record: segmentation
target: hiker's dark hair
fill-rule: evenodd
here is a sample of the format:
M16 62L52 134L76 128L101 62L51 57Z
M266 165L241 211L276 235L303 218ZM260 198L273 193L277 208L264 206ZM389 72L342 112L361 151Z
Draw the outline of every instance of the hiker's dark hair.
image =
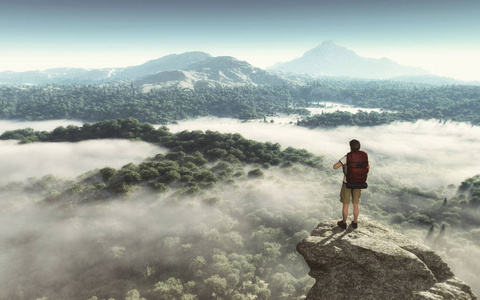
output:
M360 149L361 146L359 141L355 139L354 139L349 142L350 144L350 148L352 152L355 151L361 150Z

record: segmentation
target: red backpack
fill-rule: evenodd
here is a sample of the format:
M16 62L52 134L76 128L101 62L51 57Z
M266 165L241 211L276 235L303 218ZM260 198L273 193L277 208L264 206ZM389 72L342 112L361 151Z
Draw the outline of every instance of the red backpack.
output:
M369 169L368 156L366 152L360 150L356 151L347 153L346 174L347 188L354 189L364 189L368 187L367 182L366 184L367 176Z

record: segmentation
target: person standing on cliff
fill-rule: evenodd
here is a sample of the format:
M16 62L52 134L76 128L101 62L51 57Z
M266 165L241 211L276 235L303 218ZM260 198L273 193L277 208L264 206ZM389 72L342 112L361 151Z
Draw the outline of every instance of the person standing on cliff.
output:
M351 224L353 228L357 228L358 226L359 206L361 194L361 189L367 188L366 178L370 167L368 163L368 156L366 152L360 150L360 142L354 139L349 142L351 152L348 153L337 162L333 167L334 170L342 167L345 175L343 181L340 193L340 200L343 204L342 214L343 220L337 222L338 226L346 230L350 199L351 197L353 206L353 220Z

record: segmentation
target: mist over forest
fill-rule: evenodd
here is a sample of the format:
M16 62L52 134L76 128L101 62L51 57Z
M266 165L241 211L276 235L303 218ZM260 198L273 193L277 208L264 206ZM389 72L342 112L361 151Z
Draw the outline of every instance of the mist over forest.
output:
M434 188L444 185L453 184L457 185L467 178L478 174L480 167L480 127L458 122L439 123L438 121L399 122L392 124L368 127L341 126L336 128L324 129L320 128L310 129L289 125L291 118L285 116L276 118L272 117L275 123L257 121L243 122L234 119L220 118L203 118L192 120L182 121L177 124L169 126L173 132L179 132L183 130L213 130L223 132L237 132L248 138L264 142L269 141L278 143L285 147L293 147L307 150L317 155L325 156L333 164L343 155L349 151L348 141L355 138L361 141L363 147L371 156L370 160L375 172L386 178L394 175L395 181L418 185L424 188Z
M209 118L181 121L174 125L149 127L132 121L106 122L69 129L86 139L74 143L61 141L54 122L47 128L40 122L40 131L22 131L21 123L5 124L5 128L29 135L18 140L34 139L32 134L46 140L56 138L57 142L18 143L12 140L2 141L2 155L21 168L17 170L5 169L0 210L2 219L0 273L2 293L12 299L109 299L181 299L201 299L211 294L234 299L255 295L260 299L296 298L306 294L313 284L306 265L294 248L320 221L340 217L339 188L343 175L330 167L348 151L348 140L358 138L369 153L372 171L369 177L369 187L362 195L361 213L434 248L447 262L457 276L468 283L478 293L478 261L470 258L479 255L478 208L472 201L471 189L477 184L479 128L464 123L429 121L403 122L371 127L342 126L329 129L310 129L290 124L288 116L278 116L273 123L262 120L243 122L236 119ZM136 139L89 139L81 130L93 133L92 128L130 130L124 135ZM252 152L241 161L237 147L225 152L212 149L205 139L214 139L217 146L242 144ZM33 174L32 165L52 174ZM34 130L36 123L28 123Z
M166 151L150 144L139 142L133 142L125 140L103 140L101 141L87 141L74 144L70 143L63 143L27 144L19 145L13 141L0 141L1 152L0 161L1 168L0 173L0 183L5 184L12 181L24 180L33 177L42 177L49 174L55 174L56 176L74 178L84 173L94 169L108 166L119 168L128 163L141 161L147 157Z
M480 88L476 86L434 85L404 82L325 77L302 85L290 84L187 89L179 88L142 90L138 85L122 82L88 85L0 86L0 200L0 298L54 300L145 299L301 299L313 285L308 266L296 251L296 246L320 221L340 218L339 192L343 175L331 167L349 151L348 142L355 137L369 154L371 169L368 179L369 188L362 192L361 214L433 248L450 266L455 274L480 294L478 271L480 261L471 258L480 256Z

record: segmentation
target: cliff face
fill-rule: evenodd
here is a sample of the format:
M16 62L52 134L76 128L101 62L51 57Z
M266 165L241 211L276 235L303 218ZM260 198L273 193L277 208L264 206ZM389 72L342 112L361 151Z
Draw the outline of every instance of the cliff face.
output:
M344 230L338 227L335 220L320 223L312 232L310 236L306 238L297 245L297 251L303 255L311 270L310 275L317 280L306 299L390 299L436 299L477 299L469 286L455 276L445 262L429 248L419 244L367 218L359 218L359 227L354 230L351 226Z

